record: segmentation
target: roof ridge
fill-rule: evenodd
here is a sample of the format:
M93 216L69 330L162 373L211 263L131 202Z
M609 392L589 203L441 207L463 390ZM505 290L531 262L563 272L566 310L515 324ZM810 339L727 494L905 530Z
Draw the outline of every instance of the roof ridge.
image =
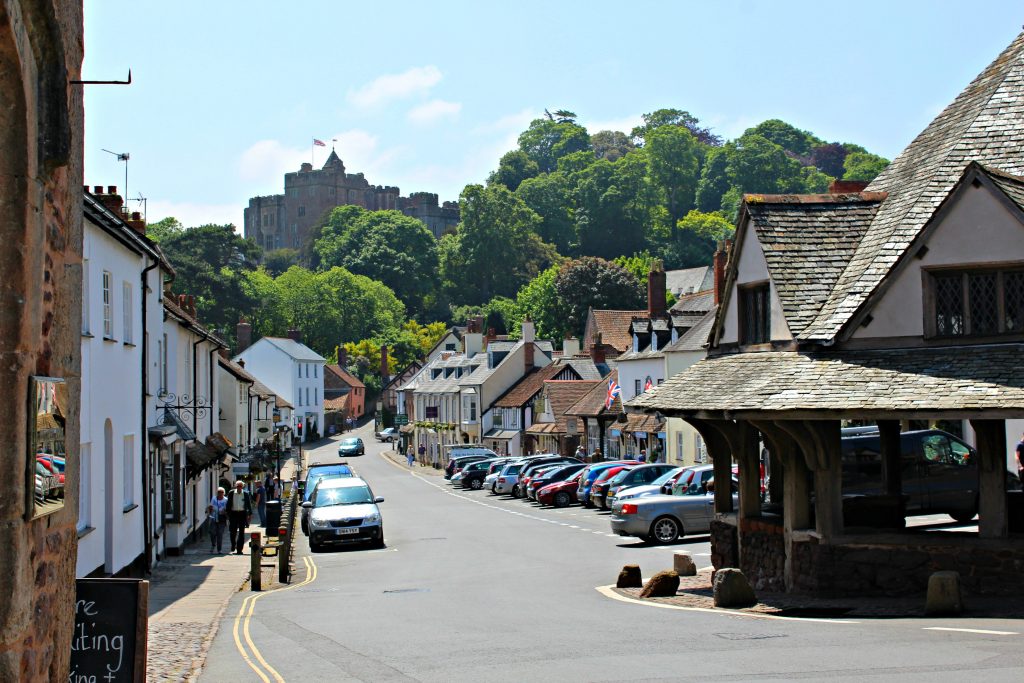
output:
M882 191L863 191L852 193L785 194L774 194L748 193L743 195L743 201L748 204L827 204L850 203L870 203L884 201L888 196L888 192Z

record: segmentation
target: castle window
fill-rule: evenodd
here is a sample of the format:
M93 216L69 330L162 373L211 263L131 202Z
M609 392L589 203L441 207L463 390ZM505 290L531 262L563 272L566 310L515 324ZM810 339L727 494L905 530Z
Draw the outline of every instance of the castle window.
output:
M740 340L743 345L764 344L770 342L771 325L770 316L770 309L769 284L767 282L739 288L740 322Z
M329 186L328 191L329 196L335 196L336 192L336 188L334 187L330 187Z
M305 216L305 207L303 206L299 206L297 212L298 216Z
M1013 269L979 269L933 272L928 279L926 306L928 313L926 320L927 336L948 337L1017 334L1024 332L1024 269L1019 266Z

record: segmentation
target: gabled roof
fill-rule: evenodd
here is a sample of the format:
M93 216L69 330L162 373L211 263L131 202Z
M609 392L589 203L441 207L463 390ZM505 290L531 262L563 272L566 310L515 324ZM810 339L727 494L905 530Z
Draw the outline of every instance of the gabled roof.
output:
M264 336L257 342L265 340L288 355L295 360L310 362L325 362L326 360L307 346L290 338L283 338Z
M1009 174L993 169L985 167L979 164L980 167L1019 209L1024 210L1024 177Z
M713 283L713 271L708 265L691 268L665 271L666 281L666 289L678 297L687 293L694 293L712 289Z
M668 311L673 314L696 314L701 315L705 313L714 306L714 290L707 290L679 297L676 302Z
M353 388L365 388L365 384L338 364L325 364L325 369L329 371L337 377L343 382Z
M415 360L391 378L382 388L382 392L387 390L397 383L404 382L407 378L407 373L415 374L423 366L422 362L418 360Z
M256 378L235 362L218 356L218 362L221 367L241 381L251 384L257 382Z
M543 383L547 399L550 405L555 427L551 431L562 433L566 432L567 420L570 415L566 412L588 393L593 388L604 383L599 380L547 380Z
M520 407L530 402L544 386L545 381L553 378L566 369L566 366L554 363L541 368L535 368L529 372L493 403L493 407Z
M713 308L701 318L699 322L678 338L676 342L670 345L664 350L666 353L675 352L703 351L709 342L710 335L714 325L717 309Z
M827 341L835 338L901 257L961 176L969 162L977 161L990 168L1014 175L1024 175L1024 36L1023 32L876 178L866 189L889 193L818 314L800 337Z
M346 394L339 397L324 400L323 404L324 410L334 410L338 411L345 410L348 404L349 398L351 394Z
M744 209L749 218L748 229L753 229L764 253L765 260L791 333L797 338L819 312L855 252L857 244L867 231L885 197L883 193L862 193L811 195L745 195Z
M621 353L632 347L632 339L630 328L633 318L647 315L647 310L595 310L591 309L589 313L594 323L592 331L588 325L584 342L585 349L594 343L594 333L599 333L602 339L602 343L612 347Z
M618 370L612 370L604 380L598 381L574 404L567 410L565 414L592 417L604 414L617 414L622 412L621 394L614 399L610 409L605 409L605 403L607 396L607 381L614 379L617 383L618 375Z

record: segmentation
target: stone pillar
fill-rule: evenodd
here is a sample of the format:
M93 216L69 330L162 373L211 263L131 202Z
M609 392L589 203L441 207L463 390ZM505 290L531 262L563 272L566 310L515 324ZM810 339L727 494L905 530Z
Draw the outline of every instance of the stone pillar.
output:
M980 483L979 500L979 536L985 538L1005 538L1008 534L1008 521L1006 491L1006 445L1005 424L1003 420L979 420L973 419L969 421L976 433L979 458L978 466Z
M883 487L886 494L896 496L902 495L902 456L900 433L900 422L895 420L878 420L877 424L879 429L881 450Z

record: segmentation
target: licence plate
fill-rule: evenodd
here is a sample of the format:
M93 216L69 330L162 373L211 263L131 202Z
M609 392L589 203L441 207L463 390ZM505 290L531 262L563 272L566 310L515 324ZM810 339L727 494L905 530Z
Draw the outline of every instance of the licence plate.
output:
M360 529L357 527L348 527L344 528L338 528L334 530L335 535L343 535L358 534Z

